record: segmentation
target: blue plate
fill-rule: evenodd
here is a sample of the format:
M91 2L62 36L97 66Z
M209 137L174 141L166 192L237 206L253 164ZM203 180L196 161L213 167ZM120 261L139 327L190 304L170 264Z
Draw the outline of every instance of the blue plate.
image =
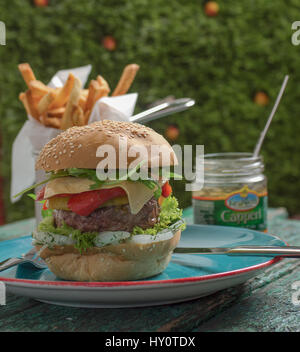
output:
M144 306L178 302L206 295L243 282L256 275L265 268L277 262L279 258L247 256L229 256L217 254L210 255L192 254L173 254L172 260L165 271L161 274L151 278L142 280L122 282L79 282L65 281L58 278L47 269L43 270L37 270L25 264L0 272L0 281L5 282L6 286L11 292L31 297L49 303L86 307L117 307ZM181 247L233 247L241 245L262 245L285 246L285 242L274 236L249 229L230 227L198 225L188 225L183 233L179 245ZM32 243L31 235L6 241L0 242L0 261L9 257L20 256L32 248ZM130 294L126 295L129 290Z

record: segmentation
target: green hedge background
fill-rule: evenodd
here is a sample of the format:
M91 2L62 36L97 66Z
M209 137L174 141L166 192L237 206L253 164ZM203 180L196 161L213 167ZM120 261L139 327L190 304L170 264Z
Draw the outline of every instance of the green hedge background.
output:
M270 205L275 206L286 206L291 214L300 213L300 203L298 199L300 191L300 117L300 47L291 45L291 24L300 18L300 5L298 0L275 1L265 0L217 0L220 10L217 17L208 17L204 11L204 1L156 0L50 0L48 7L38 8L30 0L0 0L0 20L6 23L7 46L0 46L0 110L2 141L2 154L1 171L5 180L5 201L7 223L33 215L33 205L29 198L12 205L9 200L10 160L12 142L26 119L25 111L17 96L26 88L16 66L22 62L29 62L38 78L46 83L57 70L79 66L91 63L93 67L92 78L100 72L114 88L125 64L135 62L142 66L131 91L139 91L137 113L150 104L169 95L194 98L198 104L188 111L154 122L149 125L162 134L169 124L177 124L181 133L175 143L184 144L205 144L205 152L252 151L274 102L285 74L289 74L290 78L286 92L263 147L263 151L269 183ZM191 194L184 191L184 184L176 181L174 188L182 206L189 206ZM259 106L252 100L257 91L265 91L270 98L269 106ZM102 46L102 38L108 34L117 40L117 50L109 51Z

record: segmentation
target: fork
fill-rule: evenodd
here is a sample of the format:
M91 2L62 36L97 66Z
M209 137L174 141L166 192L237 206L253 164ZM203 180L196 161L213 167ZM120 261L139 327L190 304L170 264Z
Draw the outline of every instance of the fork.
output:
M32 248L30 251L23 255L19 257L5 259L4 261L0 262L0 271L2 271L19 264L28 263L32 264L34 266L38 269L45 269L47 266L45 262L44 262L42 258L40 258L35 249L36 248Z
M194 100L190 98L179 98L181 99L176 99L169 102L162 103L140 113L130 117L130 122L137 122L143 124L151 121L174 113L183 111L191 107L195 104Z

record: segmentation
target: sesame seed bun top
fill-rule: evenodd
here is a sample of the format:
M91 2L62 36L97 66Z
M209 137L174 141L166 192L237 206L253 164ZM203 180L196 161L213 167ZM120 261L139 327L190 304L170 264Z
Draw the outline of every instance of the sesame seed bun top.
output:
M147 153L148 161L148 167L155 166L170 166L178 164L176 156L172 148L162 135L158 134L152 129L143 125L135 123L108 120L104 120L80 127L72 127L63 132L46 144L40 153L36 163L36 170L42 169L46 172L69 168L83 168L96 169L99 162L107 157L107 154L103 156L96 156L97 148L104 145L114 146L116 155L116 168L121 168L119 165L119 144L121 144L124 152L124 148L127 148L127 163L126 168L136 159L140 157L139 153L134 153L132 148L139 148L139 146L144 146ZM154 145L160 147L162 152L156 155L151 154L151 146Z

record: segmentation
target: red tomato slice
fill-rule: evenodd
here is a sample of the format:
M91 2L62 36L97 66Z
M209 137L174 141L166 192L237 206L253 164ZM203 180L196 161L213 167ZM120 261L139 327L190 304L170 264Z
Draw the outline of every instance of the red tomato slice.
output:
M111 189L103 189L92 191L83 192L75 195L71 195L68 203L68 207L75 213L79 215L86 216L90 215L94 210L107 201L114 198L126 195L126 192L120 187L116 187Z
M166 182L165 183L162 188L162 196L166 198L170 196L172 193L172 188L169 183L168 181Z

